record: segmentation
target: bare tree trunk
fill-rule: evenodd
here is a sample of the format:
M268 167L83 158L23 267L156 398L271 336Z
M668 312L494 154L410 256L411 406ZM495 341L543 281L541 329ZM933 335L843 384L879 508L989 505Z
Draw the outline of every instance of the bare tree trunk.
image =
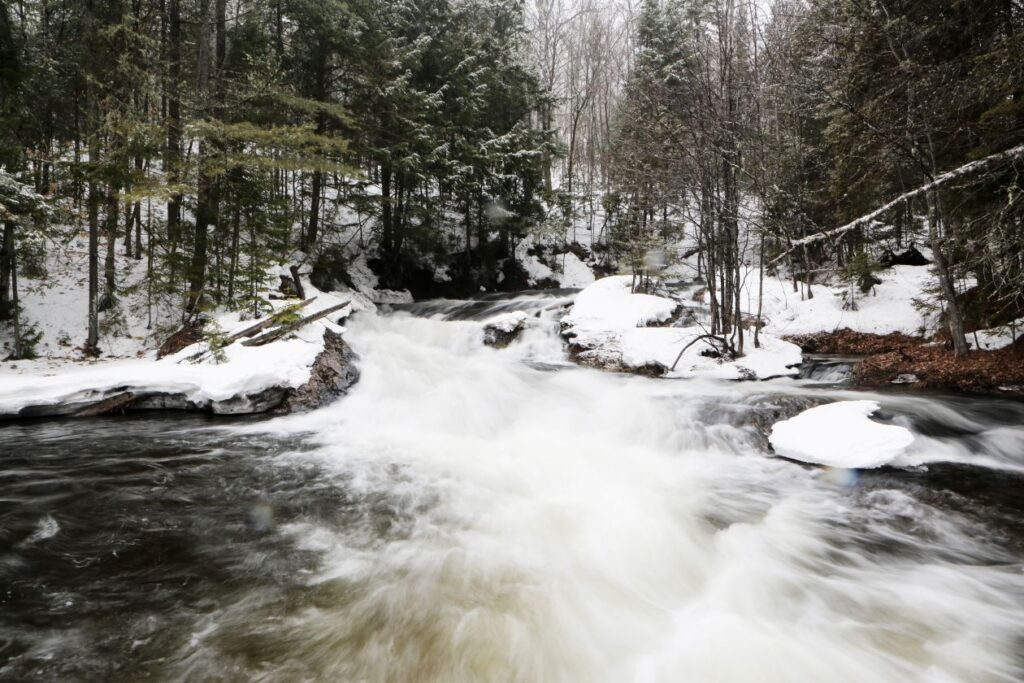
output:
M199 144L199 166L195 225L188 294L185 309L186 317L198 314L206 286L208 258L208 232L210 224L215 221L216 203L215 179L210 168L211 143L203 138ZM199 38L197 64L199 95L202 109L209 113L209 98L211 94L213 23L210 16L210 0L199 0Z
M108 189L105 223L106 241L106 252L104 264L104 270L105 286L103 299L100 309L105 310L114 304L116 283L116 245L119 210L118 188L112 184Z
M234 297L235 281L237 274L237 266L239 255L240 227L240 210L236 203L233 218L232 227L231 250L231 261L229 269L227 297L230 302Z
M318 169L313 171L311 185L311 206L307 229L303 237L302 245L303 251L310 252L315 246L318 236L319 221L323 175L321 170Z
M14 247L14 223L6 220L3 225L3 234L0 243L0 320L6 319L14 313L10 310L11 301L10 286Z
M91 355L98 355L98 307L99 285L98 249L99 235L99 207L100 201L99 190L95 181L91 179L89 183L88 194L88 268L89 272L88 281L88 331L85 352ZM90 161L98 158L98 152L94 146L90 150Z
M20 304L17 280L17 264L16 247L13 238L10 245L10 254L11 302L13 317L14 347L14 359L20 359L24 358L25 352L22 335ZM13 226L11 226L13 232Z
M943 220L939 196L937 191L933 194L932 207L932 215L929 228L929 241L932 249L935 268L946 305L947 321L955 355L959 357L967 356L968 350L961 311L956 296L956 290L951 271L945 254L943 250L943 240L940 233L940 227Z
M181 135L182 129L180 91L181 69L181 23L180 0L167 0L167 21L168 31L167 42L168 64L167 101L167 141L164 162L168 185L175 186L180 182L181 148ZM181 238L181 195L175 192L171 194L167 206L167 231L170 253L175 253Z
M760 348L759 333L762 326L763 302L764 266L764 255L765 237L762 232L760 240L759 257L759 276L758 299L758 310L755 324L754 341L755 348Z

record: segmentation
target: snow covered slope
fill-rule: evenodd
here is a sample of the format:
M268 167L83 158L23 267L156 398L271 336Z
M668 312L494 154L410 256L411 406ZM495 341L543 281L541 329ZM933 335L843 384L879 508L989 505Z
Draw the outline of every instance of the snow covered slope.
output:
M27 409L33 414L65 414L74 411L74 406L92 403L118 393L155 394L173 396L174 408L184 403L207 408L216 413L240 413L255 412L252 398L270 390L296 388L309 381L313 363L324 348L325 328L341 334L345 330L324 318L304 326L290 338L259 346L244 346L240 340L224 347L219 358L207 353L199 358L194 358L207 347L204 341L157 361L153 351L144 358L96 361L87 364L70 362L58 363L46 360L6 364L0 372L0 416L14 416ZM226 336L251 326L253 321L231 320L231 316L224 316L218 321ZM329 295L321 295L314 306L302 313L309 315L342 301ZM345 315L345 308L337 316Z
M805 334L847 328L856 331L883 334L897 331L916 336L931 324L915 305L915 300L926 299L925 290L935 282L929 268L921 266L895 266L875 274L883 281L866 295L856 292L856 310L843 307L850 288L821 285L812 286L813 298L801 300L800 293L794 293L791 280L766 276L764 284L763 316L766 322L766 330L777 335ZM758 309L758 273L755 268L747 276L743 290L743 309L755 315Z
M589 364L604 367L619 367L626 370L662 366L667 369L676 366L667 376L685 378L698 376L722 379L763 379L797 374L795 367L801 360L800 347L767 334L760 335L761 348L754 348L752 338L748 339L744 356L734 361L723 361L706 354L716 349L706 340L695 341L707 331L699 325L666 326L682 309L681 303L667 297L631 293L631 276L614 276L599 280L579 293L572 309L562 320L566 335L581 353L579 358ZM676 359L685 347L685 352L676 364Z

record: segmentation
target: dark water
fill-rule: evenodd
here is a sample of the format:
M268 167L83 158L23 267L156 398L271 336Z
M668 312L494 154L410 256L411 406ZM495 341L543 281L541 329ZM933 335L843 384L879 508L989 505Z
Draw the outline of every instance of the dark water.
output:
M282 525L305 523L333 526L372 525L384 537L396 518L384 497L351 497L343 478L325 475L316 465L287 457L305 448L299 440L223 433L224 421L177 414L142 417L29 422L0 427L0 679L130 679L159 674L169 664L164 658L194 639L196 625L225 604L245 600L284 605L303 592L307 576L317 565L319 554L297 548L279 530ZM241 657L258 661L262 655L255 642Z

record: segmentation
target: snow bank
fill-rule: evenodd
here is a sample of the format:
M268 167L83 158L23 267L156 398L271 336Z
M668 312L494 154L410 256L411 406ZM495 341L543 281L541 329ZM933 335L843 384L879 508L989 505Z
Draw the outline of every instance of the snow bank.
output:
M904 453L914 440L913 434L903 427L879 424L868 417L880 408L878 402L867 400L833 403L809 409L790 419L774 424L769 440L778 455L805 462L841 468L856 469L876 468L888 463Z
M709 342L702 340L692 344L679 359L674 371L667 372L665 376L683 378L702 377L727 380L758 379L797 375L802 356L800 348L793 344L765 334L760 335L761 348L753 348L752 336L749 331L745 346L745 355L733 361L725 361L703 354L715 350ZM627 368L639 368L656 363L671 369L681 350L705 332L702 328L695 326L676 328L640 328L623 331L619 340L622 362Z
M764 285L763 314L768 332L777 336L813 333L848 328L858 332L885 334L896 331L915 336L932 324L915 305L914 301L929 298L925 291L935 282L930 269L922 266L895 266L875 273L883 282L866 295L856 291L856 310L844 308L844 302L849 292L849 286L812 285L813 298L801 300L799 293L793 292L791 280L765 276ZM758 307L758 270L753 268L744 280L742 306L745 312L756 314Z
M631 276L617 276L599 280L580 292L571 311L562 320L566 334L577 348L590 352L589 359L599 359L598 365L621 365L622 369L638 369L658 365L671 368L682 350L707 331L698 325L679 327L647 327L647 325L668 323L680 308L681 303L665 297L631 293ZM803 360L799 347L766 334L760 334L761 348L753 348L752 333L748 333L744 356L734 361L722 361L704 354L715 349L704 339L692 344L667 376L685 378L699 376L726 380L761 379L799 374L795 367Z
M556 276L560 284L563 288L584 288L595 282L595 277L593 272L574 252L567 252L560 257L562 260L562 272Z
M1006 326L981 330L967 336L969 342L977 342L977 348L981 350L997 350L1013 344L1016 340L1024 336L1024 317Z
M209 406L215 412L247 412L244 399L274 388L297 388L309 381L312 364L323 349L325 327L341 333L344 329L326 320L311 323L295 333L293 338L258 346L243 346L240 340L223 348L223 359L220 363L209 353L194 363L187 360L205 348L205 342L190 346L175 354L156 361L151 358L101 361L86 365L75 363L60 364L32 362L5 365L0 372L0 415L15 415L29 407L34 409L99 400L105 395L126 392L173 395L191 403ZM218 319L226 336L251 326L253 321L242 322L230 314ZM303 315L310 315L340 301L332 297L325 296L303 311Z
M606 330L646 326L653 323L662 323L668 321L679 307L678 303L668 298L644 294L635 294L631 292L632 277L628 276L613 276L598 280L579 293L569 314L563 318L562 322L567 325Z

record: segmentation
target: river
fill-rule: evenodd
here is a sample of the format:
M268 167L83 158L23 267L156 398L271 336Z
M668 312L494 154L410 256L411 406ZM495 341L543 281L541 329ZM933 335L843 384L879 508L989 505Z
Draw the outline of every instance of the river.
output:
M428 302L386 315L353 318L347 337L361 358L362 380L344 400L312 413L275 419L216 420L178 415L28 422L0 427L0 679L8 680L640 681L749 682L1024 681L1024 404L989 399L852 391L840 384L842 368L808 373L812 379L738 383L660 380L607 373L568 365L554 325L568 295L558 292L469 302ZM908 466L854 474L802 465L769 455L759 421L776 409L855 397L880 401L881 419L908 426L918 438ZM500 351L482 346L480 318L510 308L537 312L523 339Z

